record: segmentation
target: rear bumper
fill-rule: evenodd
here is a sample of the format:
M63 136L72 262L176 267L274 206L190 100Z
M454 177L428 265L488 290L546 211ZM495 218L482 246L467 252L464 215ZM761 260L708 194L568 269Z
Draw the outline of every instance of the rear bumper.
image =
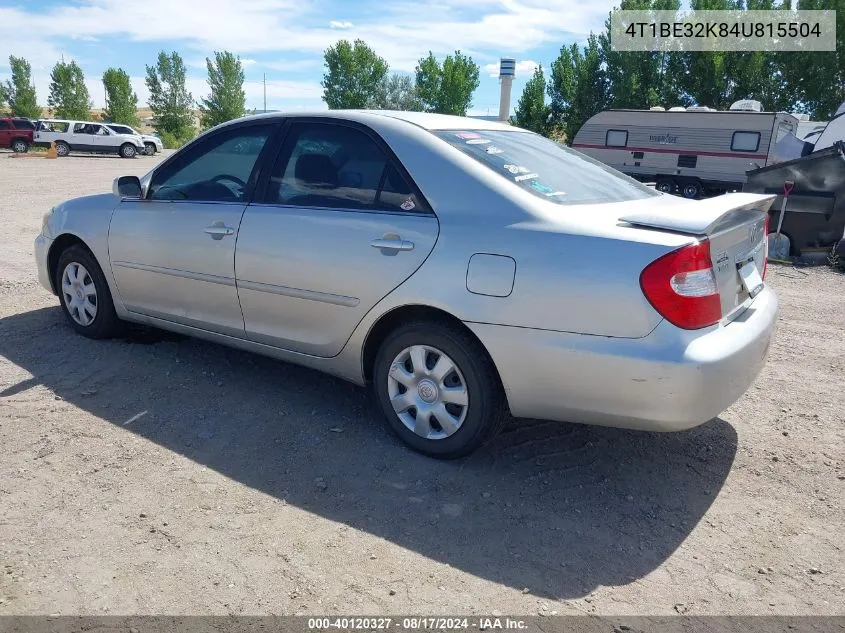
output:
M592 336L492 325L468 324L489 351L502 379L511 411L517 417L558 420L653 431L679 431L697 426L717 416L743 395L762 369L776 326L778 302L774 293L767 287L737 320L725 326L696 331L682 331L664 320L644 339L626 339Z

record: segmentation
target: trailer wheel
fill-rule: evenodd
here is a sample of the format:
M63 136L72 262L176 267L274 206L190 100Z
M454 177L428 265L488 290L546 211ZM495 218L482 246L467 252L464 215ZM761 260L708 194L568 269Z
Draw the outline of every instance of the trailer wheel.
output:
M667 178L661 178L656 181L655 189L661 192L669 194L674 194L676 190L676 184L674 180Z
M683 183L681 190L683 197L689 199L695 199L700 195L702 191L702 187L700 182L696 180L691 180Z

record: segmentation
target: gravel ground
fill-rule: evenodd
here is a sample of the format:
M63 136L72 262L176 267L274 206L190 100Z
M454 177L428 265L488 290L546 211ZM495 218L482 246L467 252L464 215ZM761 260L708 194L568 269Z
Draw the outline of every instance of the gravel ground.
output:
M493 444L466 460L442 464L407 451L374 415L366 391L309 370L163 332L138 330L125 340L93 342L71 333L54 298L37 284L31 249L43 213L62 199L109 189L113 176L146 172L159 158L72 157L56 161L0 155L0 216L4 225L0 267L0 614L292 614L347 613L670 614L845 614L845 459L845 335L845 278L826 269L771 268L768 278L783 303L779 331L766 368L747 394L719 418L687 433L649 434L545 422L514 423Z

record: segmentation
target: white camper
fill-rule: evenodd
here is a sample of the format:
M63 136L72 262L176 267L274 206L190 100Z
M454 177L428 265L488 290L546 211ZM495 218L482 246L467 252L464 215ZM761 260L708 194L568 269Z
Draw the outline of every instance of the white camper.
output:
M698 197L704 189L722 191L741 190L747 171L800 156L804 145L795 135L798 129L798 119L789 113L763 112L758 102L741 101L734 104L729 111L718 111L705 107L640 110L608 110L591 117L578 132L573 140L572 147L639 180L653 182L658 190L669 193L677 193L689 198Z

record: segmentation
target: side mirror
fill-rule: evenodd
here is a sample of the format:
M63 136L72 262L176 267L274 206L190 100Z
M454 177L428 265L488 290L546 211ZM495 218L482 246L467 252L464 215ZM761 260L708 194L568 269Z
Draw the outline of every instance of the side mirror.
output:
M121 199L142 199L142 189L140 179L136 176L120 176L113 181L113 191L114 195Z

